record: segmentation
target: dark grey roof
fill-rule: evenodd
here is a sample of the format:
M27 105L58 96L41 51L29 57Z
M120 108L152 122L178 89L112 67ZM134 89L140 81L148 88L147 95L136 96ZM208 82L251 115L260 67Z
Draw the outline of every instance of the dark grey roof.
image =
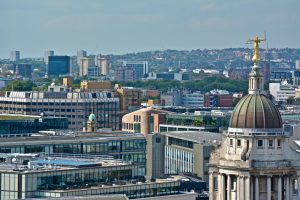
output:
M98 195L88 196L70 197L54 198L29 198L25 200L91 200L89 199L94 200L128 200L128 197L125 195L121 195L121 194L119 195Z
M139 200L195 200L198 194L196 193L192 193L190 194L179 194L175 195L161 196L154 197L142 198L136 199Z

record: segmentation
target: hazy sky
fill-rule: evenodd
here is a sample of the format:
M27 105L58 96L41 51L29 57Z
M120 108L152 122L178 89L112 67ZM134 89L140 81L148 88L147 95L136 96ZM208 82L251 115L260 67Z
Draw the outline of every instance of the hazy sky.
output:
M245 40L258 34L262 35L266 29L269 47L300 47L300 0L0 0L0 58L8 58L11 50L21 50L21 57L42 57L45 50L54 50L57 55L75 55L77 50L82 49L86 50L90 53L117 54L150 50L175 49L182 50L239 47L246 47Z

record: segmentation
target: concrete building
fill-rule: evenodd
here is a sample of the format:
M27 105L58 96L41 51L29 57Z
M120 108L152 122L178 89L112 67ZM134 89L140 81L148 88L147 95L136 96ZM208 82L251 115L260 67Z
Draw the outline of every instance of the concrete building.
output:
M49 56L48 72L48 76L51 77L57 77L61 75L69 75L70 73L70 57L68 56Z
M137 88L123 87L119 86L121 85L116 85L115 88L115 95L119 98L120 102L120 107L121 113L126 113L128 112L130 107L140 107L141 105L143 96L142 95L142 90Z
M98 55L97 58L97 66L101 69L99 70L101 75L108 76L110 71L110 66L109 62L107 58L101 55Z
M112 87L111 82L106 82L102 81L104 82L88 81L82 81L80 84L80 90L83 91L90 92L95 91L93 92L98 91L105 91L105 90L107 91L112 89Z
M190 80L192 78L191 73L186 73L188 72L182 73L157 73L151 72L150 74L149 72L147 79L150 80L176 80L181 81Z
M134 69L129 68L125 67L117 67L115 70L115 80L121 82L131 82L136 81L135 77L135 73Z
M87 52L83 50L79 50L78 52L77 50L77 65L80 66L80 59L83 58L87 57Z
M146 61L123 61L122 67L129 68L129 69L133 69L135 73L134 74L134 79L136 80L140 80L147 74L148 74L149 69L148 64L148 62Z
M10 56L10 61L14 62L18 62L20 59L20 51L11 51Z
M161 94L161 104L164 106L181 106L182 104L182 91L178 89L173 89L172 87L171 91L165 94Z
M209 93L204 95L204 106L207 107L232 107L234 102L234 98L233 95L228 93L211 92Z
M292 80L292 73L289 71L272 71L271 73L270 80L275 81L282 81L287 80L289 82L293 81Z
M263 78L258 65L260 59L259 50L259 45L260 39L257 37L253 40L255 49L253 58L254 64L249 75L249 94L242 99L237 105L231 117L230 125L228 131L223 133L223 140L221 146L211 154L209 165L209 199L214 200L232 200L238 199L249 200L253 199L258 200L265 200L280 199L293 200L300 199L299 184L300 180L299 176L300 172L300 154L289 142L291 134L284 132L281 116L277 108L269 99L264 96L263 85Z
M275 98L273 99L277 102L286 102L289 97L295 97L295 88L292 86L286 83L269 83L269 88L270 94Z
M114 97L112 92L36 92L23 92L9 91L0 97L0 113L32 115L38 115L42 112L49 116L67 117L69 121L69 128L74 129L82 129L83 124L91 113L94 113L97 117L97 128L111 128L114 130L119 130L119 99Z
M54 51L52 50L48 50L44 52L44 61L47 65L49 62L49 56L54 56Z
M155 109L151 107L146 107L148 108L143 108L141 109L127 114L122 117L122 131L130 133L140 133L144 135L146 137L149 133L150 135L151 131L150 126L151 128L150 122L151 114L158 113L167 113L167 111L159 110Z
M79 75L80 77L84 76L88 76L89 70L90 68L95 67L93 60L91 58L83 57L84 58L80 58L80 65L79 63L80 68ZM97 69L98 71L98 68Z
M203 107L204 105L204 95L201 91L197 91L195 92L183 92L182 95L182 105L185 107Z
M148 134L146 138L147 142L147 170L146 175L152 178L160 178L165 177L169 175L182 174L192 174L198 177L207 182L208 182L208 165L210 153L219 146L222 138L221 134L207 132L197 131L175 131L161 134Z
M295 63L295 68L296 70L300 70L300 60L296 60Z

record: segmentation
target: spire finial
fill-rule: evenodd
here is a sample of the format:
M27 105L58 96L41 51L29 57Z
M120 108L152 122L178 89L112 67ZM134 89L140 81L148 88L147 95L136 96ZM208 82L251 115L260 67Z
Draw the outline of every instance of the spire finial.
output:
M263 39L261 39L257 36L253 39L248 40L247 43L253 43L254 47L254 54L252 58L252 62L253 61L255 66L258 65L258 64L260 60L259 45L260 42L265 41L266 41L266 36L265 34Z

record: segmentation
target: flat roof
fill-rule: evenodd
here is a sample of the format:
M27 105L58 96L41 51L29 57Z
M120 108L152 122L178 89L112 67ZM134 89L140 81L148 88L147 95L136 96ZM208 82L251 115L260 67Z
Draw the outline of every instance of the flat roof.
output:
M220 133L216 133L204 131L172 131L170 132L161 133L166 136L169 137L176 138L184 140L191 141L196 143L207 144L219 144L222 140L222 134Z
M161 196L153 197L139 198L136 200L195 200L198 195L197 193L190 193L186 194L179 194L173 195Z
M70 143L91 142L107 141L116 140L125 140L140 139L145 140L144 136L140 134L117 133L104 133L90 134L86 133L88 134L82 134L74 135L76 134L64 135L50 136L46 135L23 137L18 137L0 138L0 146L21 145L25 145L30 143L30 145L39 144L47 144L52 143L59 144Z
M34 163L38 165L47 165L45 164L52 165L66 166L75 167L83 167L94 166L101 165L101 163L85 161L83 160L74 160L58 159L50 160L42 159L38 159L40 160L35 160L31 162Z

